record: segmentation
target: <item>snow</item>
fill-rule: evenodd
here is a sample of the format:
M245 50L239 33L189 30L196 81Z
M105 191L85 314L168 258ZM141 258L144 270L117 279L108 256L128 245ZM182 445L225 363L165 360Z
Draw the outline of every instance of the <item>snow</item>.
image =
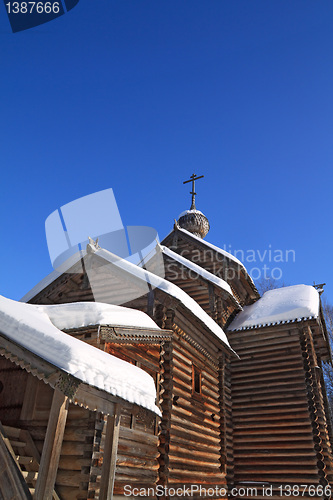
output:
M185 292L174 284L146 270L135 265L128 261L121 259L104 249L96 249L94 254L105 260L145 282L150 284L152 287L160 289L169 295L177 299L189 310L219 339L227 346L230 351L234 352L231 348L225 333L222 329L200 306L200 305Z
M83 326L97 319L101 321L114 315L118 318L123 318L123 311L115 312L116 306L111 306L109 317L106 309L110 306L102 307L95 303L95 311L85 303L73 305L73 310L69 309L70 304L51 306L43 306L21 303L0 296L0 332L15 342L62 370L70 374L85 383L148 409L160 415L160 410L155 406L156 391L153 378L148 374L139 368L115 357L59 330L55 325L69 324L73 327L77 320L76 326ZM65 315L72 312L73 317L66 323ZM83 320L79 319L79 312L82 306ZM137 317L134 310L133 320Z
M303 319L317 318L319 313L319 296L318 292L314 287L305 285L297 285L266 291L260 300L249 306L245 306L228 328L231 331L249 328L269 326L275 324L296 321L300 321Z
M186 267L195 273L199 275L205 279L215 284L233 296L233 294L229 284L227 282L211 273L200 266L171 250L167 247L160 245L161 249L163 253Z
M187 230L177 226L177 230L191 236L192 237L197 240L202 244L202 243L206 245L209 248L233 261L243 268L246 272L245 266L236 257L222 249L208 242L188 231Z
M233 352L229 344L226 336L223 330L218 325L189 295L174 284L154 274L139 267L124 259L121 259L105 249L99 248L92 245L88 245L90 254L94 253L109 262L136 276L143 281L149 283L154 287L159 288L165 292L181 301L184 306L195 314L200 321ZM53 271L21 299L21 302L26 302L30 300L43 290L47 286L52 283L55 279L59 277L59 272ZM87 254L86 251L76 255L78 260L83 256L85 258ZM75 263L71 257L69 268ZM218 282L223 281L211 274ZM186 266L189 266L191 262L186 260ZM200 267L203 272L209 273ZM194 266L193 269L198 265L191 263ZM64 266L62 271L66 272ZM66 329L71 327L65 326Z
M235 256L228 252L210 243L184 229L178 226L177 225L177 230L191 236L193 238L204 244L209 248L222 255L238 264L245 272L246 276L251 283L255 286L253 281L251 277L248 273L247 270L241 261L238 260Z
M204 215L201 211L194 209L196 210L192 209L190 210L186 210L181 213L178 217L178 221L180 217L190 214L199 214Z
M47 314L53 324L60 330L67 329L84 327L90 325L108 325L126 327L153 329L161 330L152 319L144 312L120 306L94 302L81 302L79 303L71 303L56 305L49 305L35 306Z

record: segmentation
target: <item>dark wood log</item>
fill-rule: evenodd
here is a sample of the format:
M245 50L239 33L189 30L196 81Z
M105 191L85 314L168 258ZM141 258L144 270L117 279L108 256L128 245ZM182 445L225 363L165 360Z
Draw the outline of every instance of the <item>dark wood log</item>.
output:
M64 433L68 409L68 397L66 396L56 389L54 393L46 435L41 458L39 473L36 485L35 500L52 500L52 496L54 488Z

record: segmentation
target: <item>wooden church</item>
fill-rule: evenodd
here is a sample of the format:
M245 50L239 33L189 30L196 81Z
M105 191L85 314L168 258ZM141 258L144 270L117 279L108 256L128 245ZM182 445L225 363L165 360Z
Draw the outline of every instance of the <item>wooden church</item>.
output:
M142 401L111 389L102 389L90 378L78 377L55 360L50 364L44 351L40 354L29 344L23 346L8 335L0 313L0 479L7 477L6 488L0 486L0 498L73 499L146 498L275 498L298 496L308 499L330 498L332 479L332 432L321 363L332 360L318 292L314 287L301 285L268 291L261 298L243 264L232 255L205 240L209 227L208 218L195 207L194 175L192 175L192 207L180 215L174 227L142 267L120 259L91 239L86 251L58 274L52 274L25 297L27 307L42 307L61 335L89 345L92 359L97 350L110 357L110 365L117 358L130 367L150 375L155 382L157 408ZM136 323L114 313L99 319L81 320L82 308L102 296L104 303L125 305L129 315L139 311L145 319ZM54 408L55 391L59 402L66 400L66 420ZM165 275L156 274L162 258ZM62 306L63 321L53 311ZM58 381L70 377L69 388ZM39 493L48 480L47 493ZM50 463L55 446L57 459Z

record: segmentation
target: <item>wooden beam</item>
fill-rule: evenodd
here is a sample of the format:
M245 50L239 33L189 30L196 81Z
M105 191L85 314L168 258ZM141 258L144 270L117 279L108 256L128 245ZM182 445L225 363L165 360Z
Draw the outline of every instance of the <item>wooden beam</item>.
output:
M57 472L62 445L69 405L68 397L55 388L45 439L42 454L38 477L36 485L35 500L52 500L53 493Z
M107 420L106 436L103 457L103 462L101 478L99 500L111 500L113 496L117 456L121 414L120 413L120 406L116 403L114 415L108 415Z
M29 376L27 382L21 413L20 420L33 420L34 413L36 404L36 400L38 391L39 381L37 377Z

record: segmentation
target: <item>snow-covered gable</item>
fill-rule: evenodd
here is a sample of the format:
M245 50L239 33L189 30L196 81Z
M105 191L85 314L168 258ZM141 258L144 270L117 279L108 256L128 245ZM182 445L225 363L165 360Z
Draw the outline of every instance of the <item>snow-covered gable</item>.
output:
M139 322L141 326L148 324L152 327L152 323L158 328L150 318L144 318L145 314L137 311L130 312L127 308L94 303L86 303L44 306L20 303L0 296L0 333L55 366L85 383L132 403L139 405L160 415L159 409L155 406L156 392L153 378L141 369L75 338L61 331L59 327L71 328L85 326L97 322L110 324L112 318L116 318L117 324ZM82 315L79 314L82 307Z
M153 287L161 290L180 301L185 308L192 312L203 325L207 328L218 338L225 344L229 351L234 352L230 346L226 335L220 326L203 310L199 304L180 288L174 284L126 260L117 258L114 254L104 249L95 249L94 251L95 255L100 257L106 261L138 278L144 282L148 283Z
M202 244L202 243L209 248L229 259L231 260L241 267L247 272L245 267L242 262L238 260L235 256L228 252L220 248L197 236L183 228L177 226L177 230L188 235L195 239Z
M220 288L224 290L233 297L233 294L229 284L227 282L211 273L197 264L189 260L173 251L167 247L161 245L161 249L164 254L169 257L186 267L193 272L198 275L216 285Z
M200 276L214 285L226 292L239 310L242 310L242 307L234 295L230 286L226 281L218 277L197 264L173 251L166 246L160 245L163 254L167 256L176 261L191 271L196 275Z
M260 300L249 306L245 306L228 328L231 331L263 327L283 323L298 321L305 319L317 318L319 314L319 296L318 292L314 287L305 285L297 285L266 291Z
M252 278L248 273L246 268L243 263L230 253L220 248L204 239L201 238L181 227L176 223L174 228L167 236L164 241L176 230L184 235L188 236L192 239L197 241L201 245L203 245L209 249L224 257L230 261L234 262L237 266L243 270L246 279L256 294L258 294L257 290Z
M120 259L110 252L104 249L88 245L90 252L113 264L119 268L135 276L141 280L149 283L154 287L158 288L177 299L201 321L207 328L213 332L215 336L223 342L232 353L233 351L230 346L227 338L224 332L214 320L202 309L198 303L194 300L184 291L174 284L124 259ZM47 286L54 282L59 276L58 271L53 271L21 299L21 302L26 302L30 300L43 290ZM210 278L218 280L220 285L229 289L229 285L213 275ZM87 256L87 251L83 251L76 255L78 260ZM51 306L38 306L41 307L58 307L57 305ZM71 266L75 263L73 259L70 260ZM201 268L203 273L211 274ZM189 260L186 265L192 265ZM68 323L64 328L69 329ZM68 269L63 266L64 271ZM68 307L75 307L69 304ZM195 263L193 266L198 267ZM111 324L109 322L104 324Z

